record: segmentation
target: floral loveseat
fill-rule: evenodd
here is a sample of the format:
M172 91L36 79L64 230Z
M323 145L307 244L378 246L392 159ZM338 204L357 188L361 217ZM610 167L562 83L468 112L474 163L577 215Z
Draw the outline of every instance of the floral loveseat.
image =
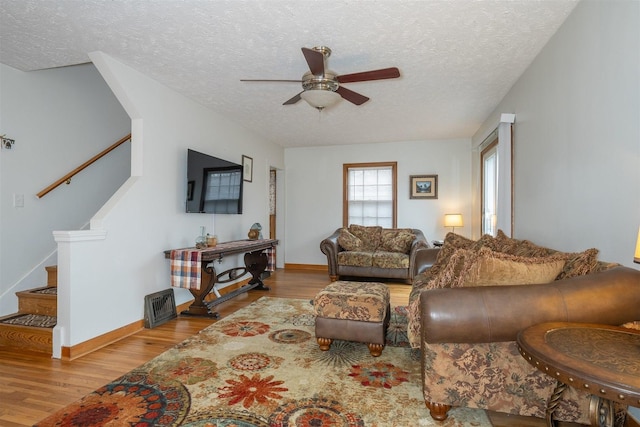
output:
M417 229L390 229L377 226L362 226L353 224L346 228L340 228L321 242L320 249L327 257L329 274L331 281L336 281L341 276L355 276L359 277L401 279L410 282L413 278L414 273L417 269L415 264L417 249L430 247L423 233Z
M535 245L529 241L512 239L499 232L497 237L485 236L475 242L449 232L441 249L423 249L417 256L423 269L414 278L409 307L409 339L413 347L421 349L422 378L424 399L434 419L445 420L450 407L471 407L526 416L545 417L546 402L555 388L556 380L533 367L519 354L515 340L518 331L535 324L556 321L594 323L640 327L640 298L640 271L614 264L597 261L597 250L590 249L581 253L563 253ZM557 420L589 424L589 394L568 386L554 415Z

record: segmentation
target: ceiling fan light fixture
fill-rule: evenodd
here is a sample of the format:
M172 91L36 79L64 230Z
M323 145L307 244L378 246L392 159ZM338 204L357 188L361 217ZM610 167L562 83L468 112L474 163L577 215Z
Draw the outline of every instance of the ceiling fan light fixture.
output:
M304 100L311 106L321 111L325 108L330 107L338 102L342 98L339 94L329 89L308 89L301 93L300 97Z

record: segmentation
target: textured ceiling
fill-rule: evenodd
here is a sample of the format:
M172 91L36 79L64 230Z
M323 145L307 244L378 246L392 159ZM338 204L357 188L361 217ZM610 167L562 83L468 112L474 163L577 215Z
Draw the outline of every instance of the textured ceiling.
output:
M20 70L27 71L86 63L90 52L101 51L251 129L271 141L286 147L471 137L577 4L575 0L425 0L421 1L365 0L261 0L247 1L195 0L131 1L109 0L0 0L0 62ZM281 104L302 90L299 83L268 83L240 82L240 79L299 79L308 69L300 47L329 46L333 51L327 65L339 75L395 66L401 71L399 79L344 84L348 88L372 99L359 107L344 100L320 113L302 101L288 107Z

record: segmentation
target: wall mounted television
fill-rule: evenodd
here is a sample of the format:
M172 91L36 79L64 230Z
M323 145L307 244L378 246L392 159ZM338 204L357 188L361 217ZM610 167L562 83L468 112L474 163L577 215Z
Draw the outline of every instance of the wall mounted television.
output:
M193 150L188 149L187 158L187 190L186 213L232 214L242 214L243 186L243 166Z

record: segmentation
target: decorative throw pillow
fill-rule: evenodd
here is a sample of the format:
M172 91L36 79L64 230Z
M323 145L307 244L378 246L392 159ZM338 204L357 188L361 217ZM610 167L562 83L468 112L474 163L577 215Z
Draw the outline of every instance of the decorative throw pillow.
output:
M619 263L614 262L596 261L596 266L592 272L593 273L604 271L608 270L615 267L621 266L621 264Z
M434 272L434 273L438 271L447 264L449 259L457 249L467 249L472 247L476 242L454 233L450 232L445 237L443 245L438 252L435 262L431 268Z
M477 286L510 285L541 284L552 282L565 266L568 256L564 254L559 254L543 257L522 257L493 251L488 248L483 248L478 251L475 258L467 257L468 262L463 266L458 283L462 287Z
M379 250L390 252L397 252L405 254L409 253L413 242L415 240L415 236L410 229L383 229L381 235L381 243Z
M427 289L460 287L463 276L462 274L465 270L467 265L471 265L478 256L478 251L471 249L454 249L453 252L444 265L435 272L426 287Z
M599 252L596 248L592 248L573 255L567 262L563 269L557 277L556 280L566 279L568 278L590 274L595 271L598 266L598 262L597 257Z
M378 226L362 226L360 225L352 224L348 227L350 232L361 240L363 245L361 251L375 251L380 244L381 238L382 227Z
M338 239L337 240L339 245L344 249L348 251L361 251L363 246L362 241L357 237L344 228L342 228L339 233Z
M499 229L493 241L493 244L490 246L492 250L505 253L511 253L515 252L518 245L519 241L511 238L504 233L501 229Z

